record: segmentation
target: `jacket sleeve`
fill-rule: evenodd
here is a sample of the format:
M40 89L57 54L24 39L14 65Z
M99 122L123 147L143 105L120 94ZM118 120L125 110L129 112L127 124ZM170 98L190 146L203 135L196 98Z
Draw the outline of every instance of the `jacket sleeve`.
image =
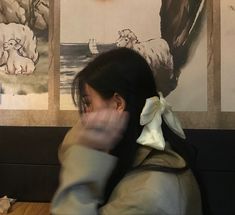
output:
M144 174L134 175L130 177L125 177L113 192L110 199L103 207L98 209L98 204L102 203L103 190L109 176L116 163L116 158L108 154L81 146L77 145L71 145L66 151L63 156L60 177L60 184L58 189L54 196L51 206L51 211L52 215L121 215L149 215L156 214L155 206L156 204L156 195L149 186L145 186L145 181L148 181L148 175Z
M54 215L94 215L98 214L98 204L102 202L102 198L103 190L111 171L114 167L116 162L116 158L108 154L102 152L77 145L71 145L66 151L63 157L61 170L60 177L60 183L59 187L54 196L51 206L51 213Z

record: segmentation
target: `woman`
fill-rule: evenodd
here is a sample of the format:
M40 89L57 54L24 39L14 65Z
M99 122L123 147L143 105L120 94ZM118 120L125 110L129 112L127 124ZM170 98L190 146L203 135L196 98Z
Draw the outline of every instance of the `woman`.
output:
M150 67L142 57L132 50L125 48L120 48L101 54L88 64L74 79L72 91L73 98L81 113L81 120L68 132L60 149L59 155L62 165L60 185L52 201L52 214L75 214L130 215L178 214L182 215L201 214L201 205L199 189L193 175L186 162L187 157L183 150L184 143L178 136L184 138L184 133L165 100L158 95Z

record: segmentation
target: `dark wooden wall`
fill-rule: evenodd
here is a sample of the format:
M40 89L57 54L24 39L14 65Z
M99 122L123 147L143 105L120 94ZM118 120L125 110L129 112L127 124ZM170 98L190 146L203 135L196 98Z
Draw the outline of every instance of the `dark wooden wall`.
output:
M63 138L68 128L38 127L0 127L0 196L4 195L8 195L9 197L16 198L21 201L50 201L55 190L58 184L59 164L57 156L57 149Z
M235 147L235 131L229 130L186 130L186 133L189 140L197 149L198 153L197 158L197 170L204 200L207 203L206 214L225 215L230 215L235 214Z
M0 196L7 195L12 198L16 198L21 201L42 201L46 202L50 201L58 184L59 164L57 157L57 152L58 146L69 128L63 127L0 127ZM210 209L211 213L207 212L207 214L229 215L235 214L235 136L235 131L229 130L186 130L186 134L189 140L196 148L198 152L197 159L197 170L203 197L206 202L206 209Z

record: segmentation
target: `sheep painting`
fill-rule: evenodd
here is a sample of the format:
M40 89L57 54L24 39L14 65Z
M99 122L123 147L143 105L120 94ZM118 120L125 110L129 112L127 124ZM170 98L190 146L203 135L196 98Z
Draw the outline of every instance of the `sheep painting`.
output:
M16 40L14 39L10 39L9 41L4 43L3 48L8 54L7 63L7 69L6 73L11 74L24 74L28 75L32 73L35 69L34 63L30 58L24 57L19 54L19 51L22 47L23 46L19 43L22 42L18 39Z
M29 110L48 109L48 83L49 57L50 50L48 45L49 37L49 0L0 0L0 77L2 101L0 105L0 109L20 109Z
M116 42L117 47L126 47L134 50L143 56L149 64L153 72L153 74L157 83L158 90L162 92L165 96L174 88L177 81L173 73L173 58L169 48L168 44L165 40L160 38L150 39L149 40L140 42L134 32L129 29L124 29L118 32L119 36ZM169 89L169 83L173 83L173 87L172 85Z
M25 25L12 23L8 24L0 23L0 45L1 43L0 50L0 66L6 65L5 73L10 75L27 74L27 75L32 74L35 69L35 64L37 63L39 55L37 49L37 41L32 30L27 26Z
M178 110L192 110L205 109L206 91L205 75L207 71L207 66L206 62L207 48L204 44L206 36L204 17L206 7L205 0L182 0L178 1L174 0L137 0L130 0L108 1L107 5L104 1L86 1L68 0L61 0L60 8L61 12L60 51L60 94L66 98L60 100L61 107L65 109L75 108L71 102L71 107L66 107L70 100L69 93L70 80L90 61L91 54L88 48L87 43L90 38L96 38L99 53L119 47L126 47L134 50L143 56L149 64L153 72L157 87L168 100ZM195 95L193 96L195 103L188 102L188 103L182 101L189 99L186 94L191 87L191 81L197 86L201 86L200 91L193 91ZM72 11L73 15L73 21L67 20Z

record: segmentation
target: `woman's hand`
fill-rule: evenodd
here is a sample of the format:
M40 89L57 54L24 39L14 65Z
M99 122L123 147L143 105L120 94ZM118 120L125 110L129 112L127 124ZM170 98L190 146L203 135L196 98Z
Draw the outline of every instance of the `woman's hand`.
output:
M128 117L127 112L119 112L115 110L111 109L105 109L98 111L84 114L81 119L81 121L76 123L76 124L66 135L63 143L61 147L61 153L63 153L70 145L75 144L83 145L83 146L102 151L107 152L114 148L117 142L121 139L127 123Z

